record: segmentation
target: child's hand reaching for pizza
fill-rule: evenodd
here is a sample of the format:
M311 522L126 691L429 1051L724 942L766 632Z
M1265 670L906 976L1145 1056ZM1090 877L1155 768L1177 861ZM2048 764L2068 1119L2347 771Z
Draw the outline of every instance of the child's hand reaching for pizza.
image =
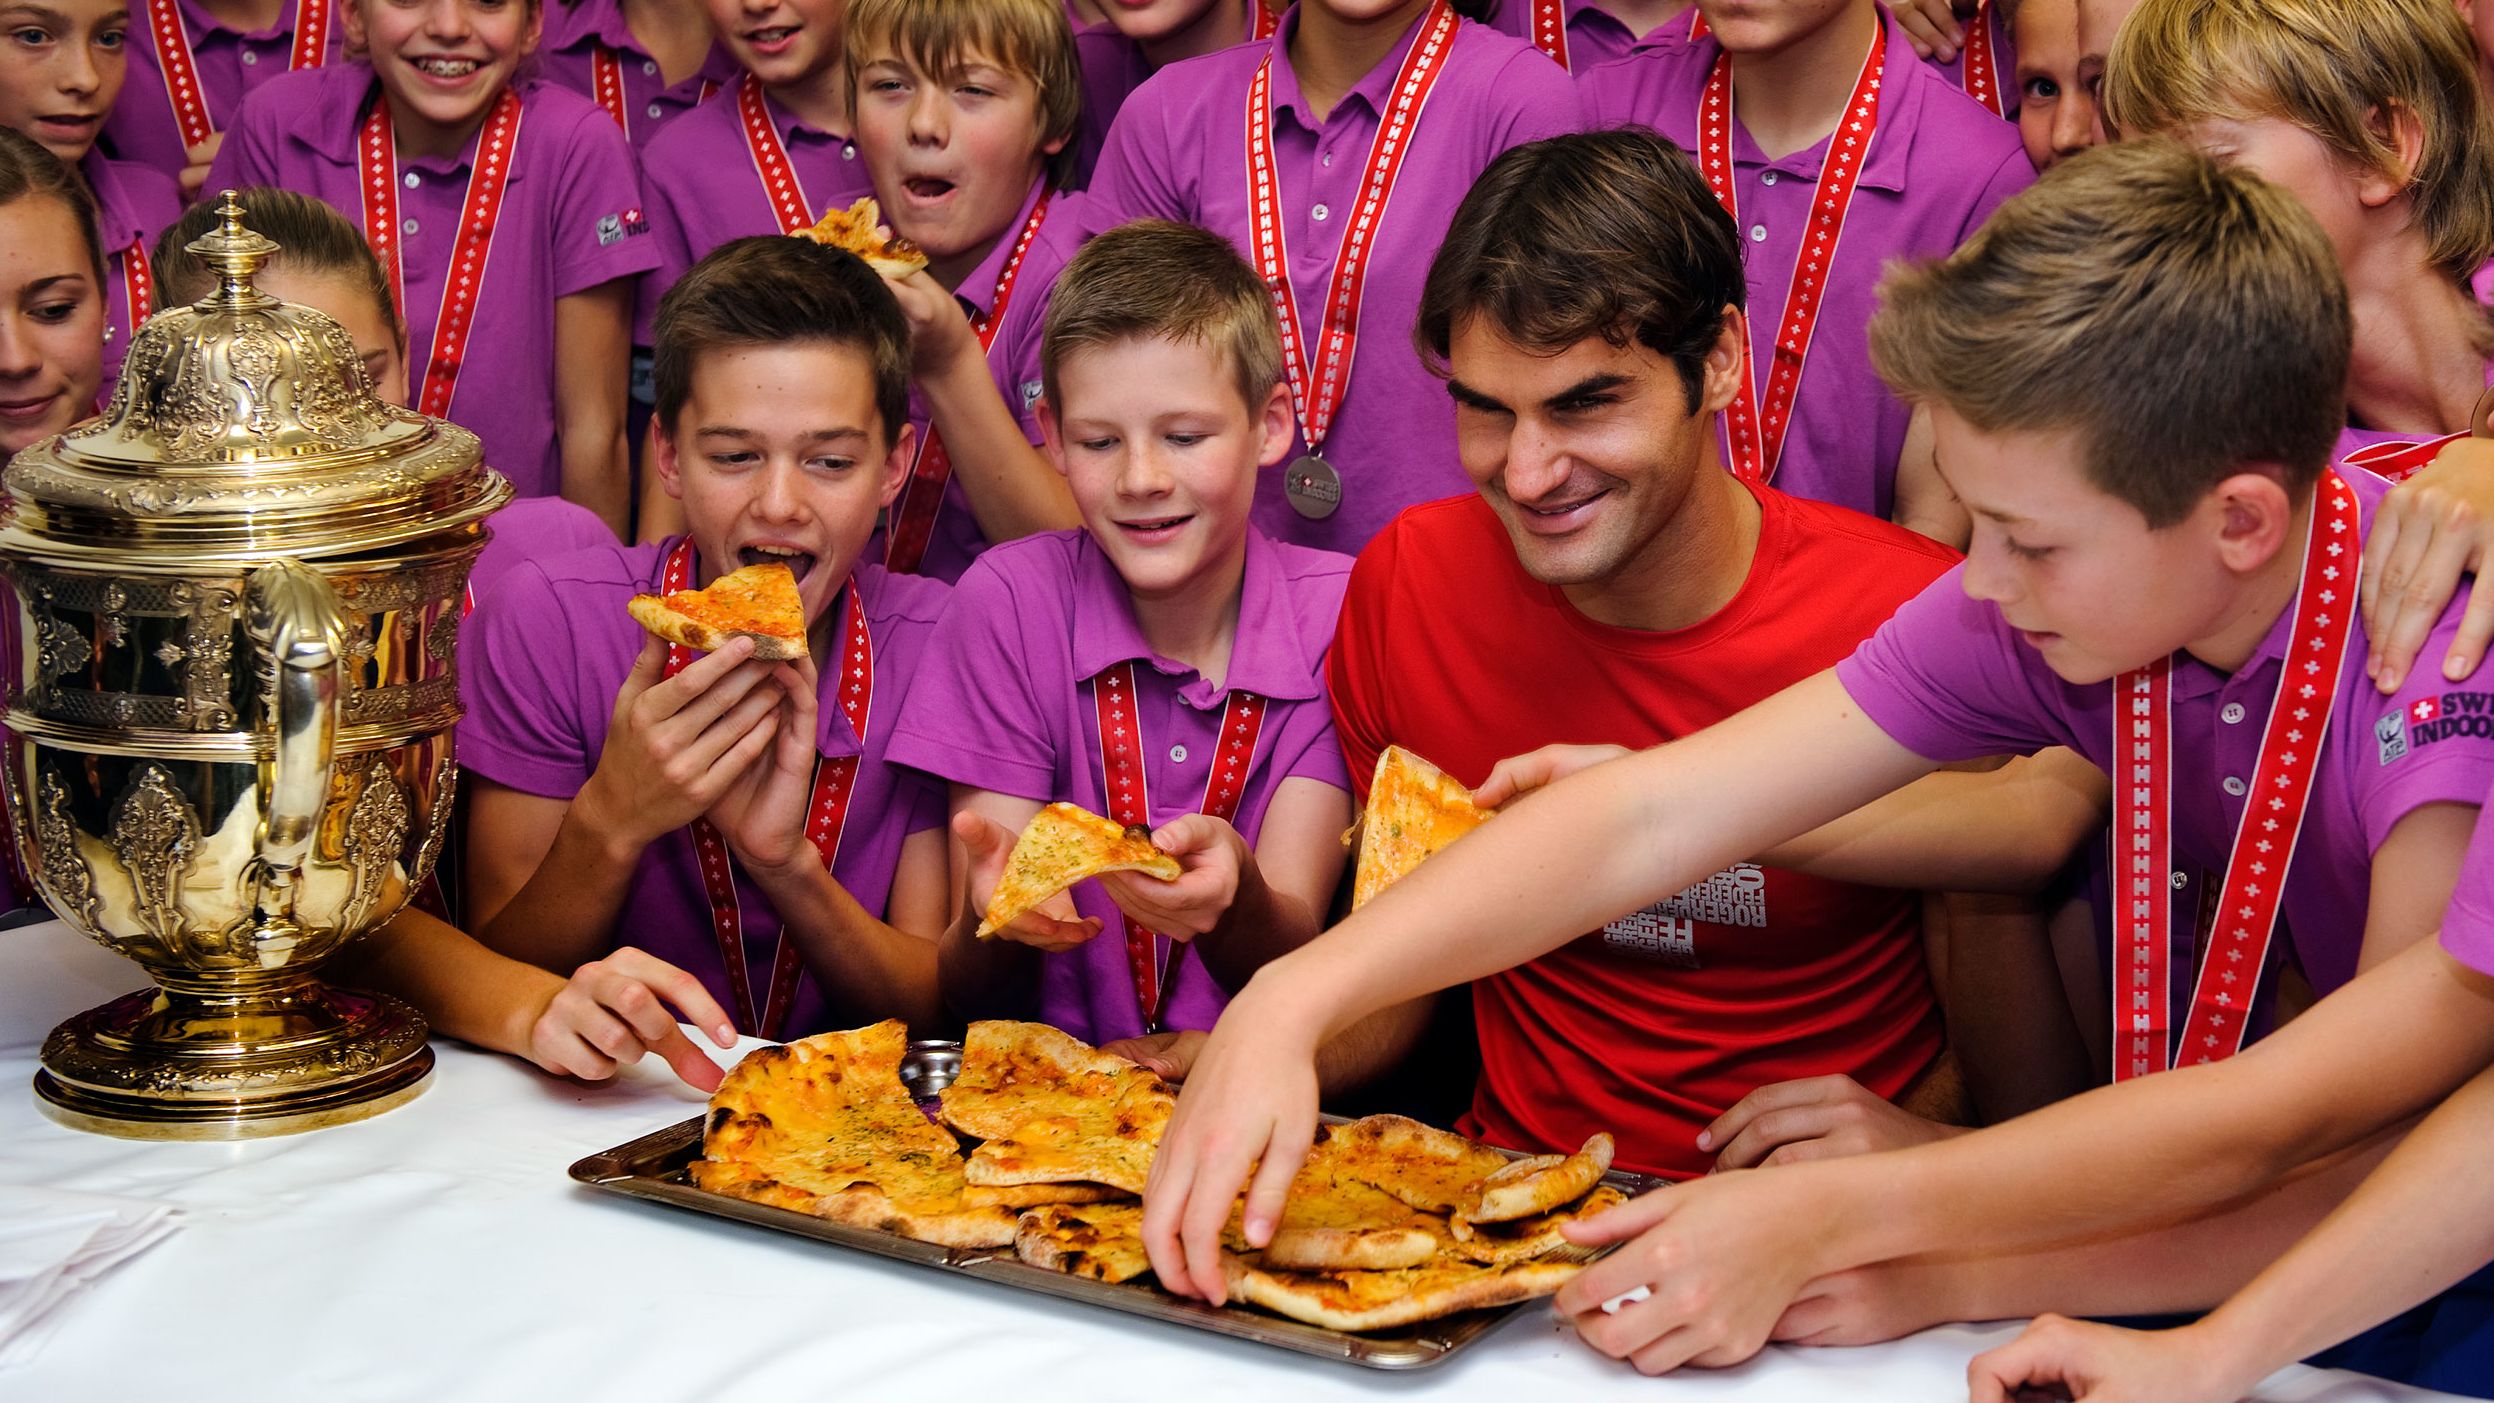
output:
M1122 911L1145 928L1184 942L1214 930L1232 908L1244 881L1256 880L1253 853L1234 827L1223 819L1198 813L1186 815L1152 832L1152 844L1178 859L1184 873L1174 882L1135 872L1114 871L1101 874L1098 880Z
M1101 1046L1101 1051L1132 1061L1170 1082L1183 1082L1210 1035L1201 1030L1187 1029L1113 1041Z
M684 1082L705 1093L716 1091L723 1077L723 1069L684 1035L680 1021L700 1027L723 1049L736 1045L733 1023L694 975L635 948L624 947L606 957L581 966L533 1021L527 1044L529 1059L549 1072L603 1081L649 1052L657 1052Z
M989 908L1017 835L982 814L966 809L953 816L952 834L964 847L967 859L967 918L973 921ZM1059 891L998 929L994 936L1048 951L1071 950L1095 937L1101 928L1099 920L1079 916L1068 893Z
M1631 753L1627 747L1610 744L1554 744L1499 761L1481 786L1472 793L1473 802L1482 809L1494 810L1530 792L1577 772Z

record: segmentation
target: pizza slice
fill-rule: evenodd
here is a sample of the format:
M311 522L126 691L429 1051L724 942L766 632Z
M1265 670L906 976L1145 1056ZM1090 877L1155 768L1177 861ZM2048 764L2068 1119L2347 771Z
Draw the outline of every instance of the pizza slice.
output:
M1484 1178L1471 1198L1453 1213L1456 1220L1477 1224L1503 1222L1543 1213L1581 1198L1592 1190L1611 1166L1615 1146L1610 1134L1596 1131L1573 1155L1546 1155L1513 1161Z
M1390 745L1379 755L1360 829L1353 899L1355 909L1445 847L1486 821L1491 815L1474 804L1469 790L1433 765L1399 746Z
M1417 1267L1437 1256L1450 1237L1446 1220L1421 1212L1355 1176L1354 1155L1337 1149L1327 1127L1320 1127L1318 1141L1291 1184L1273 1233L1259 1258L1265 1267L1282 1270L1375 1270ZM1234 1245L1244 1246L1238 1208L1233 1210Z
M1362 1332L1392 1328L1472 1310L1507 1305L1550 1295L1584 1268L1582 1262L1537 1260L1501 1265L1447 1262L1400 1270L1311 1273L1275 1270L1224 1254L1224 1268L1230 1296L1295 1320L1332 1330Z
M677 591L662 596L635 594L627 605L632 618L662 640L699 650L712 652L739 635L755 640L754 658L769 661L797 660L808 656L807 619L794 574L786 564L765 561L724 575L704 589Z
M1595 1215L1627 1201L1624 1192L1606 1185L1598 1187L1577 1202L1557 1210L1493 1224L1476 1224L1461 1218L1450 1220L1451 1255L1468 1260L1493 1264L1528 1260L1575 1248L1560 1231L1568 1223Z
M939 1114L946 1124L983 1141L972 1151L965 1169L970 1184L994 1187L1040 1184L1102 1184L1139 1194L1175 1103L1175 1093L1149 1069L1098 1050L1047 1024L983 1019L967 1029L958 1078L941 1094Z
M880 220L880 207L874 196L857 198L848 208L827 211L817 223L799 235L822 245L843 249L861 258L877 273L889 279L903 279L928 266L925 253L912 242L894 235Z
M1330 1158L1343 1175L1359 1180L1420 1211L1444 1215L1474 1201L1481 1182L1511 1162L1505 1155L1450 1132L1398 1115L1375 1115L1332 1128L1327 1140Z
M1107 1283L1125 1282L1146 1273L1151 1268L1141 1236L1142 1206L1136 1202L1084 1206L1056 1205L1036 1208L1022 1215L1014 1240L1015 1254L1027 1264Z
M1146 830L1128 827L1072 804L1060 802L1045 806L1020 833L975 934L984 939L1056 894L1084 880L1112 871L1137 871L1164 880L1176 880L1183 872L1177 859L1153 845Z

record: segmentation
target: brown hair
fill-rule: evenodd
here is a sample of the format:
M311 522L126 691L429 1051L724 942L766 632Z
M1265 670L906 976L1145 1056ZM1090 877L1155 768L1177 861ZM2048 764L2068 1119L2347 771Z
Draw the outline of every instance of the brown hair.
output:
M656 311L654 365L656 418L661 430L670 432L689 395L694 367L704 353L725 349L817 342L852 347L865 355L871 367L875 402L888 446L908 421L910 338L907 322L885 280L854 255L801 237L761 236L735 239L710 252L666 292Z
M105 272L105 260L100 242L96 209L93 197L72 169L46 148L13 129L0 127L0 206L31 196L58 200L69 208L81 233L100 292Z
M1133 339L1160 338L1206 346L1228 363L1240 395L1252 414L1261 409L1283 374L1279 330L1270 290L1224 238L1192 225L1148 218L1125 224L1089 241L1058 276L1043 324L1041 357L1044 388L1051 403L1058 402L1060 369L1075 354Z
M1705 358L1720 336L1727 307L1745 306L1746 284L1738 231L1683 150L1650 130L1625 128L1555 137L1511 148L1494 160L1465 196L1428 271L1413 335L1424 360L1442 374L1454 334L1470 317L1485 317L1507 339L1535 351L1556 351L1596 336L1623 348L1632 339L1675 364L1683 381L1690 413L1702 404Z
M406 330L395 306L388 275L355 225L336 209L316 197L272 187L249 187L232 192L243 209L245 226L281 246L265 266L305 274L341 276L370 296L394 331L400 352L405 350ZM151 258L162 304L172 306L196 302L213 290L213 279L186 247L219 227L221 196L196 201L157 240Z
M2138 508L2152 528L2175 524L2222 479L2253 465L2275 465L2299 500L2319 476L2342 426L2352 327L2347 296L2334 255L2316 222L2291 195L2248 171L2230 168L2171 139L2151 138L2091 149L2062 162L1999 209L1975 236L1944 260L1891 268L1869 331L1873 364L1901 397L1943 405L1983 432L2071 430L2082 438L2086 474L2097 488Z
M973 53L983 54L1004 68L1028 76L1038 89L1043 142L1072 137L1081 114L1080 65L1072 30L1063 5L1055 0L851 0L844 18L843 51L851 108L854 112L865 53L878 47L906 56L928 74L950 74L966 64Z
M2494 255L2494 122L2479 83L2474 42L2450 0L2147 0L2123 23L2108 60L2102 99L2107 124L2131 132L2165 132L2204 120L2279 118L2314 134L2346 165L2406 177L2436 268L2463 283ZM2413 170L2404 170L2385 114L2393 108L2414 114L2422 129L2422 152Z

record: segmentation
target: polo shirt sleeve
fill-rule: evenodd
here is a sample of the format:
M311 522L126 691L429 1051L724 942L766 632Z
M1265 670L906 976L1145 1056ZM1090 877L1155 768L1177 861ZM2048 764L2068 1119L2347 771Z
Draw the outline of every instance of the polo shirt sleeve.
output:
M568 800L582 788L598 762L578 711L584 697L574 630L566 622L561 595L537 562L516 565L488 591L462 626L459 647L460 693L466 712L457 729L457 759L464 770L520 792ZM613 696L610 691L596 700L611 710Z
M1378 756L1391 737L1386 702L1395 694L1385 677L1386 623L1391 616L1390 595L1395 581L1401 525L1391 523L1359 556L1353 568L1335 636L1327 654L1326 678L1337 743L1354 797L1363 805Z
M2440 936L2444 948L2457 960L2483 975L2494 976L2494 817L2481 816L2463 863L2461 878L2446 910ZM2488 803L2483 815L2494 815L2494 803Z
M2354 753L2349 760L2359 774L2353 787L2368 851L2376 851L2399 821L2418 807L2439 801L2481 805L2494 785L2494 675L2482 673L2465 683L2450 684L2432 667L2414 669L2397 694L2380 698L2370 686L2360 686L2355 694L2377 704L2333 721ZM2451 646L2464 611L2464 600L2454 600L2416 655L2420 658L2441 658ZM2350 656L2348 667L2361 671L2362 657Z
M920 660L904 700L887 759L954 783L1046 803L1056 798L1057 748L1046 720L1049 713L1035 687L1031 628L1062 634L1067 625L1063 613L1027 596L1043 581L1009 579L996 564L999 554L1017 562L1028 553L1009 550L985 554L958 580ZM1054 701L1058 711L1076 704L1071 695ZM1062 674L1063 667L1046 667L1050 675Z
M2037 174L2020 144L2012 142L1983 183L1970 210L1967 221L1958 233L1960 242L1977 231L2002 204L2034 183Z
M1193 218L1193 201L1180 184L1182 173L1197 163L1179 157L1174 114L1186 108L1170 79L1187 77L1193 64L1181 63L1152 76L1126 99L1109 131L1085 191L1087 216L1084 227L1096 232L1139 218L1155 217L1186 221Z
M1839 682L1875 725L1909 750L1938 764L2003 754L2028 754L2051 745L2073 743L2052 724L2053 713L2035 674L2050 671L2023 649L1995 609L1964 594L1961 565L1931 583L1836 668Z
M550 166L557 188L549 215L553 289L559 299L617 279L635 277L658 265L658 257L628 141L602 111L586 104L576 108L566 105L557 119L563 124Z
M1507 59L1496 71L1484 92L1476 96L1494 101L1497 109L1489 127L1492 155L1532 141L1586 130L1587 123L1583 97L1574 79L1537 49L1527 46Z

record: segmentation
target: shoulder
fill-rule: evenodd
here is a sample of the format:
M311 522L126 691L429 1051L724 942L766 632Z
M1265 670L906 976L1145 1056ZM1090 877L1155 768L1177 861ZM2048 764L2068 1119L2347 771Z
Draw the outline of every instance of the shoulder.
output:
M875 562L861 562L855 567L854 576L863 589L870 618L879 622L889 620L931 627L943 613L953 591L952 585L930 576L891 572Z
M1075 584L1078 563L1088 539L1082 529L1038 533L988 547L953 585L947 616L972 615L993 616L997 622L1016 617L1043 617L1060 613Z
M742 125L733 85L708 101L682 114L654 135L644 147L645 180L656 187L693 173L693 159L699 152L716 149L723 138L732 137Z
M355 61L292 71L272 78L246 93L236 112L234 126L269 133L290 131L315 144L333 141L339 132L359 119L364 99L373 84L373 72L366 63Z
M1523 101L1529 94L1551 89L1572 89L1572 79L1532 43L1491 24L1466 19L1459 22L1447 62L1449 77L1468 70L1478 77L1513 80L1525 86L1519 91L1499 90L1502 101Z
M1491 508L1475 493L1466 493L1408 507L1396 515L1358 556L1356 573L1365 576L1382 569L1391 572L1434 573L1445 570L1470 574L1491 551L1511 558L1504 532Z
M539 556L511 569L486 602L507 610L523 601L569 615L583 614L631 593L654 590L660 573L660 547L655 545L624 545L610 538L601 543ZM612 603L620 616L621 602Z
M1356 561L1351 555L1268 538L1265 543L1271 548L1277 582L1304 616L1321 617L1329 632L1338 613Z
M619 152L629 152L629 142L605 111L589 98L550 79L543 77L522 82L517 88L523 104L523 135L540 143L554 143L566 153L596 152L611 148Z
M1912 154L1918 157L1916 174L1925 178L1937 175L1976 190L1996 184L2006 166L2029 182L2034 174L2018 130L1925 63L1917 61L1904 65L1909 71L1901 94L1913 104Z
M1143 80L1126 99L1119 112L1117 126L1127 126L1131 116L1147 117L1156 125L1191 116L1205 121L1222 96L1234 92L1243 96L1264 56L1272 51L1264 44L1241 44L1170 64Z

